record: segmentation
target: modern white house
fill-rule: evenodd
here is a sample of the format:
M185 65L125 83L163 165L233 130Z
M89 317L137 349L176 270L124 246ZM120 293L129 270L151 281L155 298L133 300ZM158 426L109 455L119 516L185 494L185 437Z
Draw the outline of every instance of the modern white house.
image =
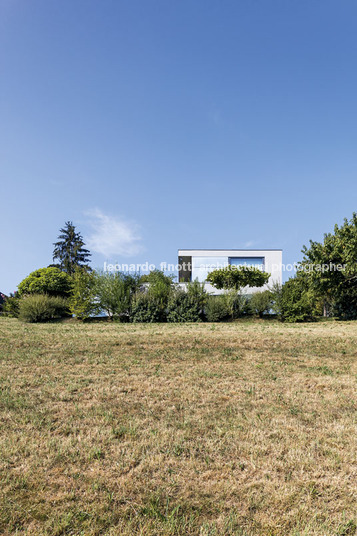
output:
M255 250L249 249L234 249L230 250L216 249L205 250L203 249L178 249L179 283L184 284L191 281L197 280L202 283L205 283L205 287L208 292L214 294L220 294L225 291L218 290L206 281L208 273L216 269L225 267L229 265L255 267L271 274L268 283L263 287L242 289L243 293L251 294L257 291L266 289L275 283L282 284L282 249Z

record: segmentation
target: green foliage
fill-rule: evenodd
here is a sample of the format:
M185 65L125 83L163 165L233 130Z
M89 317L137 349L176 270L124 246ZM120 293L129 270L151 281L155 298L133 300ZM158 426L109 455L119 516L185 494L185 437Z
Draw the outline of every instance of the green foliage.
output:
M355 320L357 317L357 287L353 285L349 286L346 285L341 287L339 291L335 296L332 307L332 314L342 320Z
M90 270L88 263L91 255L89 250L85 249L83 239L80 233L76 232L75 227L72 222L68 221L65 224L64 228L60 229L60 234L58 237L58 241L54 243L53 261L58 261L57 266L63 271L71 275L75 272L76 268L81 267Z
M240 293L239 291L233 289L228 291L227 291L222 295L222 299L225 301L226 307L229 312L231 319L236 319L244 314L249 313L249 300L247 296Z
M231 315L231 311L227 305L227 301L224 295L218 296L210 296L208 297L205 309L205 315L208 322L219 322L228 319Z
M19 294L22 296L29 294L46 294L50 296L60 296L65 297L70 294L72 287L72 280L68 274L55 267L48 267L36 270L27 276L18 286Z
M7 297L8 296L6 296L2 293L0 291L0 312L2 311L2 307Z
M282 285L279 283L275 282L270 288L270 290L272 298L272 311L279 316L281 316L282 306L282 298L283 294L282 289Z
M85 269L81 268L77 268L72 278L73 284L72 292L69 301L69 311L73 314L80 320L84 320L99 313L100 309L96 293L96 286L97 280L96 276L93 272L89 272Z
M178 290L172 293L168 301L167 316L167 322L198 322L202 320L203 312L198 296L195 295L196 289L193 290L195 291L190 293L183 290Z
M254 267L228 265L227 267L215 270L209 273L206 280L218 289L233 289L238 290L245 287L260 287L268 282L270 276L271 275Z
M147 293L143 292L139 292L133 299L132 304L131 317L131 321L135 323L144 322L142 323L165 322L166 320L166 310L158 308L156 303Z
M68 302L65 298L58 296L50 296L43 294L34 294L23 297L20 301L19 306L19 319L25 322L43 322L67 316L68 312Z
M187 293L197 304L200 309L202 314L204 310L208 297L208 293L206 292L204 283L200 283L197 279L195 281L187 283L186 289Z
M132 298L139 286L139 277L136 275L131 275L120 272L115 272L113 273L107 272L96 274L96 291L101 310L104 310L110 318L116 318L122 320L129 320L131 312L131 306Z
M310 288L315 294L323 299L325 307L331 305L334 312L342 318L357 318L357 309L354 297L357 291L357 213L353 213L351 220L345 219L342 226L335 225L334 233L325 234L322 243L310 241L310 248L304 246L303 250L304 258L299 268L307 273ZM343 266L343 269L336 269Z
M155 270L141 277L139 281L142 286L141 291L137 293L133 300L132 309L132 322L167 322L167 315L168 305L170 298L174 292L173 276L167 276L161 271Z
M256 292L251 297L249 302L249 306L252 313L262 318L264 314L269 312L272 308L273 302L273 294L269 289L264 291Z
M2 308L2 311L5 316L16 318L19 316L19 306L20 298L18 294L18 293L14 294L10 294L10 296L5 298Z
M175 276L173 275L165 275L163 271L157 269L153 270L148 274L142 275L140 278L140 283L150 283L151 286L154 286L160 283L163 283L166 287L171 288L173 284L173 281Z
M321 304L313 291L309 288L308 279L299 274L285 283L282 288L281 301L280 305L281 309L280 314L281 320L289 322L302 322L314 320L322 313Z
M163 313L167 307L170 296L174 288L173 280L175 276L166 276L163 272L158 270L154 270L147 275L141 276L140 282L147 284L147 292L149 297L156 305L159 310Z

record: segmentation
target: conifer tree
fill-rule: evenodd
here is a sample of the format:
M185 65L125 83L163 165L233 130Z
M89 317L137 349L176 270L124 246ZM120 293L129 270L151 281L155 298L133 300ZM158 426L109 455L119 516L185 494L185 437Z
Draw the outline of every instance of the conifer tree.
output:
M58 237L58 241L54 243L53 260L60 269L70 275L74 274L76 268L81 267L91 271L90 267L88 264L91 255L89 250L85 249L85 244L81 234L76 231L75 227L71 221L67 221L64 226L60 231L61 234Z

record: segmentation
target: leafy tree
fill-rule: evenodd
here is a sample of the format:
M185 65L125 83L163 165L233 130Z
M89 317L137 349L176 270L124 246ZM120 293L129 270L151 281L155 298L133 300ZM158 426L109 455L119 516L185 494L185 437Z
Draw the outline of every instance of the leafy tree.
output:
M53 261L59 261L56 265L63 271L71 275L74 273L77 267L82 267L88 270L90 270L88 263L91 255L89 250L85 249L83 239L80 233L76 232L75 227L71 221L66 221L64 228L60 229L60 234L58 237L58 241L53 244L55 246L53 252Z
M351 220L345 219L342 226L335 225L334 232L325 234L322 243L310 241L310 248L304 246L303 251L304 257L298 269L307 274L310 289L323 299L325 315L331 308L342 317L357 318L357 307L351 304L349 298L355 295L357 291L357 213L353 213Z
M36 270L30 274L18 285L18 289L20 296L31 294L46 294L50 296L60 296L65 297L69 295L72 289L72 280L68 274L55 267L48 267Z
M96 274L96 291L101 309L105 311L110 318L119 318L122 320L128 320L130 315L132 298L138 289L139 287L139 276L135 275L125 274L121 272L115 272L113 273L107 272Z
M233 289L238 290L245 287L260 287L269 281L270 274L264 272L254 267L227 265L229 266L219 269L217 269L209 273L206 280L218 289Z
M69 300L69 311L73 314L80 320L84 320L99 313L100 309L96 292L97 284L97 278L95 272L89 272L85 269L81 268L77 268L72 278L73 284L71 296Z
M355 320L357 316L357 287L354 285L348 286L343 286L335 297L334 301L331 308L331 311L334 316L338 317L343 320Z
M314 292L309 286L308 278L301 274L297 274L297 276L287 281L282 287L280 302L280 317L282 321L293 322L304 322L314 320L322 314L322 304Z

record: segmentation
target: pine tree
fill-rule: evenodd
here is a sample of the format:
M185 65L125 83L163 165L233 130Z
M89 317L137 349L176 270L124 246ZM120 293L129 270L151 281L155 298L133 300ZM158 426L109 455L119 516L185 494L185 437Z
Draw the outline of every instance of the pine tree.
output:
M70 275L74 274L77 267L81 267L89 270L91 269L88 264L91 255L89 251L83 247L85 244L80 233L76 232L75 227L71 221L66 221L64 228L60 229L60 234L58 237L58 241L54 243L53 261L59 261L54 265L57 266L63 271Z

